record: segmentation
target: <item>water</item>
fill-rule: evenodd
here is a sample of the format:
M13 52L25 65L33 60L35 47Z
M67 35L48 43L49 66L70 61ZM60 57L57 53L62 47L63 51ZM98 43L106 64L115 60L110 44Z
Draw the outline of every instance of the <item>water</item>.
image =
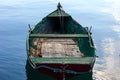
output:
M82 0L77 0L73 1L67 0L32 0L2 0L0 4L0 71L1 75L0 76L0 80L49 80L49 76L46 75L46 77L42 77L43 74L37 71L35 71L31 68L27 62L26 49L26 39L28 32L28 24L32 24L30 25L33 26L37 23L44 17L51 12L56 9L57 2L61 2L65 11L69 13L76 20L82 25L85 26L93 26L92 28L92 32L95 44L97 49L96 52L97 56L99 56L96 60L92 74L86 75L79 77L80 80L84 80L87 77L88 80L90 79L97 80L120 80L120 46L120 16L120 4L119 6L120 1L118 0L104 0L100 1L96 0L86 0L88 1Z

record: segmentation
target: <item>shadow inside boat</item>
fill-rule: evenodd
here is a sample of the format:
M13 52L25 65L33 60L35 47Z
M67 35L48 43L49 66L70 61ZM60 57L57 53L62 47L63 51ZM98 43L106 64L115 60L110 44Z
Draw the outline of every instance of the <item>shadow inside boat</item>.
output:
M25 65L26 70L26 74L27 80L57 80L56 77L51 76L43 73L36 69L33 69L29 63L28 59L27 61L26 59L26 67ZM68 80L93 80L92 75L92 71L91 73L83 74L76 76L73 77ZM69 79L64 79L67 80Z

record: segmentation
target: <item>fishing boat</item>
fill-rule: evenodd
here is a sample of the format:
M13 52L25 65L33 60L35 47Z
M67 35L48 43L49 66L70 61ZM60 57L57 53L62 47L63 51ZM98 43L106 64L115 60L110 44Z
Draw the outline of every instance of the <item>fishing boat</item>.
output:
M87 28L89 27L84 27L81 25L70 16L72 15L70 15L64 11L62 7L59 2L56 10L49 14L45 17L37 24L33 27L32 28L29 26L30 27L29 34L27 38L26 44L28 60L31 66L35 69L37 69L46 74L56 77L57 80L64 80L69 79L75 76L91 72L93 68L95 60L95 48L93 40L91 34L91 29Z

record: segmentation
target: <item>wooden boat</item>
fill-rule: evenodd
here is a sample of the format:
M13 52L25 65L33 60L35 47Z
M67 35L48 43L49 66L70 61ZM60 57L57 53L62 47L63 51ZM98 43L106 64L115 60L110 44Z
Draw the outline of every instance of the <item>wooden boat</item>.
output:
M42 19L35 27L31 28L30 27L29 35L28 35L26 43L28 60L32 67L41 71L42 72L55 77L58 79L56 80L63 80L68 79L74 76L91 72L95 61L95 47L92 38L90 30L88 27L83 27L78 23L67 13L63 10L61 4L60 6L60 2L57 7L57 10L54 11Z

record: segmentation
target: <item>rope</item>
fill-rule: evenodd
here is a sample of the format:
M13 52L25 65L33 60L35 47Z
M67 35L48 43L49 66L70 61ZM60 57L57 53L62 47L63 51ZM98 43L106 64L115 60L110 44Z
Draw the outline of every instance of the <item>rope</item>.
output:
M59 20L60 18L60 26L62 29L64 33L64 19L63 15L61 11L62 10L58 8L58 12L60 15Z
M54 71L52 72L61 73L64 71L61 69L57 68L53 68L45 65L41 65L41 66L36 67L36 69L43 68L44 68ZM65 73L72 74L77 74L75 75L80 74L85 74L90 72L79 72L71 70L64 70Z

